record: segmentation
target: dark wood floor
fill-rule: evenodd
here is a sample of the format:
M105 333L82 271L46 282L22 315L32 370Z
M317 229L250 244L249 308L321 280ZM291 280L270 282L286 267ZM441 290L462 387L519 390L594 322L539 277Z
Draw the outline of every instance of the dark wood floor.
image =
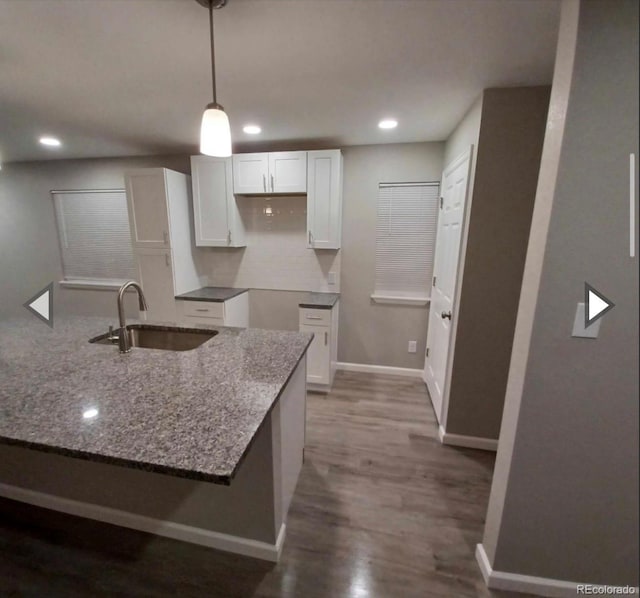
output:
M435 420L423 383L414 379L340 372L331 395L309 394L306 459L289 515L286 540L281 561L276 565L35 508L0 498L0 596L50 597L127 596L341 598L449 597L508 596L486 591L474 557L475 544L481 540L494 460L492 453L443 446L437 441Z

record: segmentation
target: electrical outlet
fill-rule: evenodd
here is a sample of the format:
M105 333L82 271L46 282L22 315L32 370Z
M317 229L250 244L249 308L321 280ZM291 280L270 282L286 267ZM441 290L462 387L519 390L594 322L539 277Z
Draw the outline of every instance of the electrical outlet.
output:
M328 274L328 284L331 285L335 285L336 283L336 273L332 271L331 270Z
M417 341L413 340L412 340L408 342L408 352L411 353L416 353L417 351Z

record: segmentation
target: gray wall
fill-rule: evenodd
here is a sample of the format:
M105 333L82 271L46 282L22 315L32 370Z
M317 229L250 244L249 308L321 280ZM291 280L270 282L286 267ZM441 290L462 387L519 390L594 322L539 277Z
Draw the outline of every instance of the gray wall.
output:
M474 146L470 180L473 181L480 129L482 111L483 93L474 102L446 141L444 149L444 169L468 149L470 145Z
M343 239L341 283L341 319L339 357L341 361L416 368L423 368L428 308L371 304L370 295L373 291L378 182L387 181L408 181L441 180L443 143L416 143L345 148ZM6 164L0 174L0 272L9 283L0 286L0 315L21 313L23 303L52 280L59 281L63 277L53 207L49 193L51 189L111 188L124 186L123 173L128 168L163 166L182 172L189 172L189 156L159 157L39 162ZM297 305L303 294L295 292L254 290L250 294L251 326L264 328L297 329L298 317ZM55 311L86 315L115 315L115 291L74 290L55 287ZM408 340L418 340L417 354L406 353ZM135 296L128 298L128 313L137 314Z
M474 179L461 288L446 426L447 433L486 438L497 439L499 434L518 304L544 137L550 87L526 87L522 88L488 89L483 94L480 131L476 154Z
M638 3L634 0L611 2L588 0L580 3L577 43L572 75L565 72L571 65L575 3L564 5L553 93L568 99L563 141L557 130L563 125L563 98L553 99L530 242L508 386L505 412L483 544L495 570L580 582L638 586L638 394L638 261L629 257L629 153L638 154ZM616 307L603 319L598 340L570 337L577 302L582 300L585 280L616 302ZM558 163L555 156L558 140L561 144ZM557 179L552 174L557 161Z
M369 297L373 292L375 264L375 228L377 216L378 182L441 180L443 143L414 143L348 147L343 149L344 161L343 225L339 342L338 355L339 361L422 369L424 360L428 312L428 308L374 304ZM260 328L298 330L298 304L306 293L255 289L250 291L250 326ZM407 348L408 340L418 340L417 354L408 354Z
M50 161L5 164L0 172L0 274L2 281L0 288L0 316L25 312L22 304L52 281L59 282L63 276L53 203L49 191L58 189L124 188L123 172L129 168L164 166L182 172L189 172L189 156ZM66 289L55 286L54 291L54 312L84 315L115 315L116 291ZM128 312L136 315L135 296L128 298Z
M299 327L299 304L308 293L301 291L284 291L260 289L251 289L249 293L249 311L250 315L249 326L255 328L298 331Z
M340 320L338 361L423 369L428 310L424 307L374 304L370 298L374 288L375 262L375 231L377 215L378 184L382 182L441 181L444 143L417 143L348 147L343 149L344 158L343 221ZM406 349L409 340L417 340L417 353L409 354Z

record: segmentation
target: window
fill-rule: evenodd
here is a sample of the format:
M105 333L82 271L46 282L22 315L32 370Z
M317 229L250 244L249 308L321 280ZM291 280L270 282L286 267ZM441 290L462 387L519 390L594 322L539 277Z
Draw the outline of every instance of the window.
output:
M52 191L60 243L64 275L63 286L81 286L114 287L129 279L136 278L129 226L125 190L74 190L72 191Z
M427 304L429 300L430 285L432 277L437 226L439 194L439 183L434 182L426 183L380 183L379 190L376 235L375 278L374 301L384 303Z

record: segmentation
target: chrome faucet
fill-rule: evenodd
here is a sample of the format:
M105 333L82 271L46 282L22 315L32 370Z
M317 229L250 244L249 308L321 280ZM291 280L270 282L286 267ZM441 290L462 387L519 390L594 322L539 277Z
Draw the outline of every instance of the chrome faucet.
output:
M139 307L140 311L146 311L148 308L146 300L141 286L136 281L126 281L120 288L118 292L117 303L119 322L120 327L118 339L119 341L119 349L120 353L128 353L130 350L130 343L126 328L123 300L125 291L130 287L134 287L138 293Z

